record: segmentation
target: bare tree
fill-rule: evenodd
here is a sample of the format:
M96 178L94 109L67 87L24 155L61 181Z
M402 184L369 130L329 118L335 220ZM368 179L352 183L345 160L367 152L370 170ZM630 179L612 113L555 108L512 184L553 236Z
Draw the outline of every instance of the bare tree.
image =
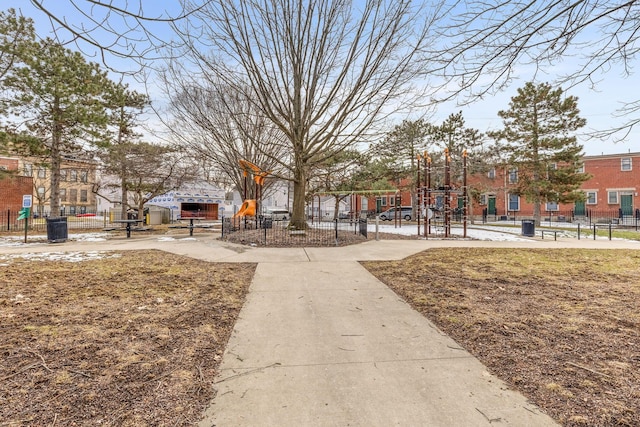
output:
M205 167L214 169L204 171L206 175L231 184L237 190L242 193L247 184L247 198L256 198L255 183L249 177L246 181L239 160L248 160L270 174L281 177L283 172L276 159L284 159L288 155L282 134L273 124L259 113L243 92L239 92L221 82L215 83L207 79L191 78L189 74L173 67L168 69L164 79L165 90L170 100L169 111L171 115L171 121L168 127L171 133L171 139L181 145L189 152ZM272 181L267 180L265 187Z
M449 4L451 20L440 31L442 43L437 48L426 52L431 64L437 58L440 62L442 74L448 84L455 78L459 84L450 96L456 96L466 90L470 101L502 88L511 83L518 67L534 68L536 73L557 72L559 64L566 72L553 83L564 87L584 83L595 85L615 65L619 65L626 77L633 72L638 58L640 27L640 0L547 0L485 1L457 0ZM640 122L640 118L633 118L632 114L638 114L638 100L619 110L621 114L628 114L630 118L624 128L628 131ZM567 64L569 57L574 66Z
M125 71L121 58L133 61L141 66L156 59L165 58L169 47L174 46L176 38L172 37L171 28L176 23L188 19L189 14L185 12L181 2L170 2L159 6L158 2L139 0L131 0L124 2L119 2L96 0L57 0L53 3L42 0L30 0L31 4L48 19L51 31L55 36L57 42L68 47L73 47L88 57L100 57L102 63L109 68ZM139 72L140 68L133 70L127 65L128 71Z
M190 27L183 26L179 29L185 43L191 47L185 58L191 58L191 66L204 76L214 76L235 91L243 93L261 115L269 120L284 135L291 162L286 158L276 159L282 167L290 169L294 185L292 227L306 228L304 210L306 186L311 169L328 156L366 140L376 125L381 125L386 116L416 102L422 96L411 85L418 74L415 56L427 41L428 28L440 15L439 5L432 8L409 0L353 2L346 0L241 0L237 1L213 0L197 7L191 2Z

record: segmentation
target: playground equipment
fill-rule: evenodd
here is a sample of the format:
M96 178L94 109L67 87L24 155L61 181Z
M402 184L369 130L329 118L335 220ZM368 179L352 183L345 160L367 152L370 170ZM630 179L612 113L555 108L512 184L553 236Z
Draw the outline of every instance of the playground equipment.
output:
M237 218L254 217L258 215L261 207L262 189L265 179L269 175L270 171L265 171L256 165L244 159L240 159L239 163L243 170L244 179L243 198L243 203L240 209L232 218ZM256 184L256 199L247 199L247 190L248 184L247 180L250 172L253 176L253 180Z
M458 206L462 211L463 237L467 238L468 205L467 164L467 149L463 150L462 155L462 183L461 190L454 190L451 181L451 159L449 151L446 147L444 153L444 186L442 187L443 229L445 238L450 237L451 231L451 219L452 211L451 204L452 194L458 194L458 201L462 201L462 206ZM418 171L417 188L419 200L420 210L428 213L424 219L424 236L426 239L431 232L433 211L431 211L433 204L433 196L434 190L431 183L432 167L432 158L425 152L421 157L418 153ZM424 185L420 181L420 162L421 158L424 162ZM418 217L418 234L420 234L420 222Z
M240 217L251 216L255 216L256 214L256 207L257 203L256 200L250 199L246 200L245 200L241 206L240 210L233 216L234 219Z

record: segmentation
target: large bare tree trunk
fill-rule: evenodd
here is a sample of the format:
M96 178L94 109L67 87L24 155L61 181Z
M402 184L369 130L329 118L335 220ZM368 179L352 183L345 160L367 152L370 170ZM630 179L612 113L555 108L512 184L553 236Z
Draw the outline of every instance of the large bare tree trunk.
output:
M294 229L307 229L305 210L305 197L294 197L293 204L292 215L290 223L290 227ZM305 167L295 169L294 174L294 194L306 194L306 185L307 177Z

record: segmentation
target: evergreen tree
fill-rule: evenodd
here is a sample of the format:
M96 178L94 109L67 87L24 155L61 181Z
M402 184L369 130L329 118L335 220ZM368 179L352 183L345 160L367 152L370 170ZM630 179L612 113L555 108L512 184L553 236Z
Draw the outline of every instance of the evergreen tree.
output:
M489 134L497 141L510 167L517 170L516 188L511 193L523 196L534 205L534 219L538 225L541 218L541 203L546 202L567 203L582 199L584 195L579 189L581 184L589 178L587 174L578 172L581 160L582 146L578 144L574 132L586 124L586 120L580 117L576 97L563 95L562 88L553 89L548 83L535 84L530 82L518 90L518 94L511 98L508 110L497 113L503 119L504 129Z
M19 66L13 68L5 78L4 85L11 95L9 107L14 116L21 120L17 129L25 131L32 136L35 143L30 148L31 154L40 155L51 170L50 208L53 215L60 213L60 168L63 157L85 151L88 146L104 143L107 115L102 97L108 80L105 73L94 63L88 63L80 53L70 51L53 40L46 39L39 42L36 49L26 51Z

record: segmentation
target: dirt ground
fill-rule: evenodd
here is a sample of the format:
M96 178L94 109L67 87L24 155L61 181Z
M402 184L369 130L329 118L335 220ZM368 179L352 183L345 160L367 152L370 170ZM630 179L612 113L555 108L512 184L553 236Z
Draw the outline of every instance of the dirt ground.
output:
M250 283L256 265L208 263L157 251L110 253L107 258L80 262L16 260L1 263L0 293L0 426L170 426L195 426L207 403L215 396L213 378ZM477 249L434 249L400 261L362 263L373 273L477 357L512 388L516 388L565 426L639 426L640 418L640 253L625 251Z
M401 261L363 263L365 267L474 355L513 388L519 390L564 426L640 426L640 251L476 249L432 249Z
M0 285L0 426L194 426L215 393L212 381L251 280L256 265L209 263L156 251L113 253L103 259L79 262L13 260L3 261Z

